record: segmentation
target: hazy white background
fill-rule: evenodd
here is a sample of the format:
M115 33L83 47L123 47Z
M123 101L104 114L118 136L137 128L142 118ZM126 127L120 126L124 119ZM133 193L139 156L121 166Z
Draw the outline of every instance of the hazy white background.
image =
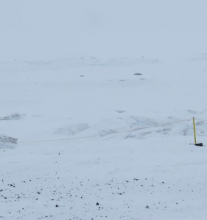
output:
M176 0L172 1L168 0L106 0L102 1L88 0L27 0L1 0L0 5L0 61L55 59L82 56L88 56L111 57L115 56L136 57L145 56L159 59L192 57L196 54L201 54L207 51L207 33L206 16L207 2L203 0L191 1L193 0Z

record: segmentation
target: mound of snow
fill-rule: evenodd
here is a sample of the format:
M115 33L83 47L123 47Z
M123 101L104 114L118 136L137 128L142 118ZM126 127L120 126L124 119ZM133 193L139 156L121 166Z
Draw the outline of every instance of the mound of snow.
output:
M7 148L12 147L13 147L17 144L17 140L19 139L16 138L3 135L0 135L0 148L9 147Z
M22 119L24 115L22 115L18 113L15 113L8 116L2 117L1 116L0 120L17 120Z
M56 134L67 135L74 135L83 131L89 128L88 124L84 123L82 124L72 125L66 126L62 128L60 128L55 132Z

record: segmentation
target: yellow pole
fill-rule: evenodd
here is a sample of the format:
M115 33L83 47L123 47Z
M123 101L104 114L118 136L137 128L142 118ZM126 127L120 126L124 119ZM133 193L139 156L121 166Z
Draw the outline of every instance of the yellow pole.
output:
M196 130L195 121L195 117L193 117L193 121L194 135L194 141L196 145Z

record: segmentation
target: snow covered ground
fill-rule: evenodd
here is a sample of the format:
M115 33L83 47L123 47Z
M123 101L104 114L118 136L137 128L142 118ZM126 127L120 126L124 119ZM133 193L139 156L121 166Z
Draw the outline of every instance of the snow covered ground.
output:
M199 1L201 5L192 1L176 1L164 3L160 0L149 3L134 1L104 1L100 3L93 1L37 1L33 2L21 1L1 2L2 17L5 21L0 39L2 46L0 53L0 98L1 102L0 115L0 219L11 220L15 219L96 220L104 219L115 220L172 220L176 219L183 220L206 219L207 213L207 170L206 148L189 145L194 142L192 116L196 117L197 141L206 144L207 124L206 88L207 84L207 46L205 41L207 34L204 25L206 18L205 1ZM8 17L8 11L13 15ZM16 33L11 35L11 29Z
M1 65L1 90L1 133L10 137L18 138L18 145L1 143L1 176L0 190L1 200L1 218L6 219L113 219L205 219L206 211L206 149L188 144L193 142L192 117L207 119L207 113L205 101L206 74L205 67L205 61L187 61L173 68L168 64L163 62L147 60L139 61L137 65L120 65L120 58L118 64L108 65L91 65L89 61L87 66L79 65L70 67L36 64L32 65L24 63ZM206 142L207 123L197 121L198 142ZM67 140L52 141L59 139Z

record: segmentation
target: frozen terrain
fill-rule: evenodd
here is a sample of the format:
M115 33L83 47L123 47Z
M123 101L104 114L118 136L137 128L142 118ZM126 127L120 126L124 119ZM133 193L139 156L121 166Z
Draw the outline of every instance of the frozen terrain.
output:
M197 142L207 143L207 109L206 98L207 76L207 33L205 25L207 18L205 1L148 1L107 1L99 2L91 0L65 1L61 0L29 1L6 1L2 0L0 17L5 21L2 25L0 60L0 98L1 102L0 115L0 219L11 220L16 219L33 220L40 219L63 220L98 220L102 219L117 220L184 220L207 219L207 170L206 147L194 147L193 126L192 117L196 118Z

